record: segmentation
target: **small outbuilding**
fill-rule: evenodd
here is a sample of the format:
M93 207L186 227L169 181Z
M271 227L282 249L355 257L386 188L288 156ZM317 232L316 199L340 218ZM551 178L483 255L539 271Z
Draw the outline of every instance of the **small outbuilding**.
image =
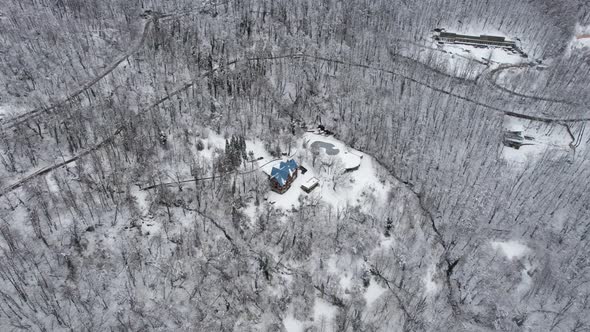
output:
M301 184L301 189L305 191L306 193L310 193L312 191L319 185L319 181L317 178L313 177L308 180L302 185Z

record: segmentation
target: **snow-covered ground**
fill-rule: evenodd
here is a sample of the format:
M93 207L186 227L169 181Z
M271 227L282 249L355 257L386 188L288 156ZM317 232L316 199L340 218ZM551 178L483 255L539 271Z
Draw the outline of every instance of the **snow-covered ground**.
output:
M252 151L255 162L244 162L241 172L257 171L263 174L281 161L285 161L292 158L301 166L308 170L304 175L300 170L297 178L291 185L290 189L282 194L271 191L269 186L265 199L276 208L288 211L301 205L300 199L307 200L323 201L336 209L348 206L360 205L366 211L371 210L376 204L381 205L387 203L388 193L392 184L382 175L387 173L373 158L349 147L341 141L333 137L310 133L305 133L290 149L290 155L279 158L272 157L265 147L264 141L256 140L246 140L246 151ZM198 152L194 146L194 154L211 162L218 152L224 150L226 140L224 136L206 128L202 128L195 133L195 140L201 139L205 148ZM174 183L178 180L191 180L190 162L183 161L176 163L163 163L159 166L163 174L161 181L165 182ZM319 186L309 193L303 191L300 186L313 177L319 179ZM251 220L255 220L257 213L257 207L250 201L242 211L249 216ZM137 190L131 194L141 203L146 201L144 193ZM338 152L331 155L326 153L326 145L331 147ZM311 148L314 142L324 143L318 148ZM167 160L165 149L161 154L161 160ZM208 170L202 177L212 176L212 170ZM173 141L180 138L172 137L168 141ZM345 172L345 169L359 168Z
M513 53L505 49L501 48L486 47L484 48L468 45L456 44L448 44L435 44L438 48L442 49L451 54L451 56L456 55L470 58L474 60L483 61L493 64L516 64L526 62L526 59L522 58L519 53Z
M0 120L7 119L19 114L20 113L24 111L24 109L11 105L3 104L5 105L0 105Z
M288 314L283 320L283 326L287 332L302 332L307 331L310 326L314 326L316 327L315 331L322 331L329 332L336 331L335 326L333 321L338 311L338 308L320 297L316 297L314 301L313 312L313 321L302 321L293 317L292 313Z
M306 327L306 323L301 321L294 318L292 314L287 315L283 320L283 324L287 332L304 332Z
M425 285L425 289L427 294L433 294L437 293L440 287L440 285L436 282L434 278L434 274L436 270L436 266L432 265L427 271L427 272L423 280Z
M583 49L590 50L590 26L582 26L577 23L574 35L570 41L570 45L569 52L582 50Z
M528 254L532 252L530 248L520 242L511 240L512 241L492 241L491 245L494 250L499 250L507 259L511 261L516 260L522 260L521 271L521 279L520 283L517 287L517 291L523 292L530 288L532 284L531 272L534 268L533 264L525 258Z
M521 119L509 116L505 116L504 121L504 128L506 131L521 132L530 139L525 139L526 144L531 145L524 145L517 149L504 146L502 152L503 158L513 165L523 165L534 160L542 155L547 149L554 149L557 151L567 152L571 150L569 146L572 140L565 126L554 124L548 124L540 122Z
M510 260L517 259L522 257L529 251L528 247L516 241L509 241L503 242L497 241L493 241L491 244L493 249L497 250L501 250L504 255Z
M335 208L339 208L349 205L358 205L368 197L374 197L377 204L385 204L387 195L391 185L388 181L380 179L377 174L377 167L380 167L373 158L348 147L341 141L335 138L307 132L298 143L298 150L293 156L297 162L308 170L304 175L300 173L287 192L280 194L273 192L268 193L268 201L273 203L275 207L287 210L299 206L299 199L302 195L306 199L322 200L330 204ZM320 148L314 167L312 143L318 141L329 143L340 151L335 155L328 155L324 148ZM308 195L299 187L313 177L319 178L320 185ZM358 170L343 173L344 169L359 166ZM260 160L259 165L265 164L267 160ZM371 206L362 206L369 209Z
M387 289L383 287L374 280L376 279L372 279L364 294L364 298L367 304L367 307L371 306Z
M315 324L319 329L321 331L336 331L333 327L333 320L338 310L338 308L330 303L320 298L316 297L314 305L314 320Z
M266 180L265 170L269 170L282 160L295 159L297 163L308 170L305 174L300 173L289 189L283 195L272 191L268 185L266 195L266 203L256 206L253 200L247 201L241 211L254 223L267 203L289 215L293 207L297 207L305 200L314 200L334 209L341 209L348 205L358 205L364 212L375 213L376 207L388 204L389 191L394 185L388 177L387 172L370 156L351 148L336 138L313 133L305 133L294 142L289 155L278 158L272 157L262 141L246 140L246 151L252 151L255 162L243 164L239 172L257 172ZM360 292L366 303L366 310L375 309L387 290L379 280L372 278L367 288L363 287L362 276L367 270L366 261L348 254L333 254L326 262L326 271L337 283L341 291L338 295L347 300L356 292ZM329 298L322 298L320 292L316 292L312 309L307 318L296 317L293 310L289 310L283 320L284 329L289 332L301 332L313 326L322 331L336 331L335 319L339 309L329 302ZM159 224L154 224L149 213L151 192L141 190L136 186L132 186L131 190L142 213L138 216L142 234L148 234L153 237L165 231ZM204 150L194 152L196 156L211 161L225 148L226 137L206 128L202 128L193 132L195 141L203 140ZM163 165L172 179L178 172L180 179L190 178L188 162ZM313 176L319 179L320 185L308 194L299 187ZM376 244L381 250L389 248L393 240L385 238ZM193 212L188 211L183 219L192 220ZM165 148L162 153L162 159L166 160ZM175 141L177 137L169 137L169 141ZM344 171L349 167L359 169ZM287 150L282 146L283 151Z

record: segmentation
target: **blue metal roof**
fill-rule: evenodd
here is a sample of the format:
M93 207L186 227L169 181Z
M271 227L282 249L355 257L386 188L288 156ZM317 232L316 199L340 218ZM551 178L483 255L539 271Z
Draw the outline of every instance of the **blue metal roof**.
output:
M291 159L286 162L282 162L279 164L279 168L273 167L271 171L271 178L276 180L280 186L284 186L291 175L295 172L298 167L297 163L292 159Z

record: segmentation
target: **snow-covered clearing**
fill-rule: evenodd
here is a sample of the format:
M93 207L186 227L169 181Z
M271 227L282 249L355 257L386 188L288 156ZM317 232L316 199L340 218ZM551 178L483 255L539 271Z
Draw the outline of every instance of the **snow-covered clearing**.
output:
M334 275L338 280L340 287L346 292L352 289L358 281L358 277L364 270L364 266L363 262L359 260L355 260L351 257L347 255L341 256L336 255L332 255L326 263L326 268L328 273Z
M371 306L387 289L378 284L375 280L376 279L372 279L364 294L363 295L367 304L367 307Z
M565 126L556 124L549 124L541 122L521 119L509 116L504 116L504 128L506 132L518 132L522 133L524 145L517 149L504 146L502 151L503 157L506 160L512 165L522 165L535 160L543 155L549 149L568 153L570 149L569 143L573 142Z
M320 298L316 297L314 305L314 320L315 324L319 329L321 331L334 331L333 320L338 310L337 307L324 300Z
M283 319L283 324L287 332L304 332L306 326L305 322L303 322L294 318L291 314L290 314Z
M517 241L512 240L510 241L492 241L491 245L494 250L499 250L507 259L511 261L518 260L522 260L521 271L521 281L517 287L517 291L522 292L526 291L532 285L533 281L531 277L531 271L533 271L534 267L530 260L524 258L532 252L530 248Z
M385 204L391 184L388 180L379 178L377 167L380 167L372 157L365 155L361 152L350 148L341 141L333 137L311 133L307 133L297 143L298 150L293 156L297 162L308 170L304 175L300 173L287 192L280 194L273 192L268 193L268 201L273 203L277 208L288 209L299 206L299 198L325 201L335 208L341 208L347 205L358 205L369 200L377 204ZM299 187L313 177L319 178L320 185L308 195ZM334 155L327 154L325 148L313 149L312 144L317 141L332 144L339 152ZM359 169L345 172L345 169L357 167ZM363 205L363 208L371 209L371 206ZM262 160L259 164L266 162Z

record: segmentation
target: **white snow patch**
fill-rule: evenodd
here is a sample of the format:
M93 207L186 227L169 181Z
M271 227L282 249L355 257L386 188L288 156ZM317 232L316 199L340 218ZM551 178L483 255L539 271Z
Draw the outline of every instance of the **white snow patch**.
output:
M393 242L394 241L390 238L386 238L386 239L381 241L380 243L380 247L385 248L390 248L392 246Z
M492 64L517 64L526 61L519 53L513 52L503 48L485 47L486 48L471 46L473 45L453 44L441 44L435 43L436 47L445 51L451 54L451 62L454 62L454 56L470 58L474 60L488 62Z
M131 189L131 194L136 200L141 216L146 216L149 212L149 205L147 201L148 195L149 195L148 191L140 190L141 189L137 186L132 186Z
M577 51L583 49L590 50L590 26L582 26L577 23L574 34L570 42L570 46L566 55L570 55L572 51Z
M512 260L516 258L517 259L523 257L530 249L526 246L518 242L514 241L507 241L505 242L495 241L491 243L492 247L496 250L500 249L508 259Z
M291 101L294 101L296 97L297 93L296 89L296 85L293 83L288 82L284 84L283 97Z
M521 279L522 277L521 283L517 286L517 291L521 293L529 289L533 283L533 281L531 277L528 272L533 268L530 264L525 264L525 268L521 271Z
M352 274L348 272L345 272L341 277L339 281L340 285L342 289L346 290L350 289L350 288L352 284Z
M48 187L50 192L55 193L59 192L59 187L52 173L48 173L45 177Z
M321 330L328 331L333 331L332 326L332 322L336 313L337 313L338 308L335 306L320 298L316 297L314 305L314 319L315 325L319 327Z
M288 314L283 320L283 324L287 332L301 332L305 331L305 323L299 320L295 319L292 315L293 314Z
M250 218L251 224L252 225L255 223L257 215L257 208L253 201L244 208L242 210L243 213Z
M254 154L254 159L257 159L261 157L263 158L262 160L270 161L272 158L267 150L265 149L264 144L261 140L246 140L246 150L247 152L252 151Z
M337 266L337 262L338 256L334 255L331 255L326 264L327 266L327 272L333 274L338 274L339 272L339 270Z
M13 105L5 104L4 105L0 105L0 121L4 118L10 118L11 116L15 116L24 111L24 108L18 107Z
M375 280L371 280L371 281L364 294L363 293L367 306L368 307L380 297L386 290L387 289L378 284Z
M434 294L438 292L439 286L433 279L433 277L435 270L435 266L433 265L428 269L426 274L423 280L425 285L425 290L427 294Z

